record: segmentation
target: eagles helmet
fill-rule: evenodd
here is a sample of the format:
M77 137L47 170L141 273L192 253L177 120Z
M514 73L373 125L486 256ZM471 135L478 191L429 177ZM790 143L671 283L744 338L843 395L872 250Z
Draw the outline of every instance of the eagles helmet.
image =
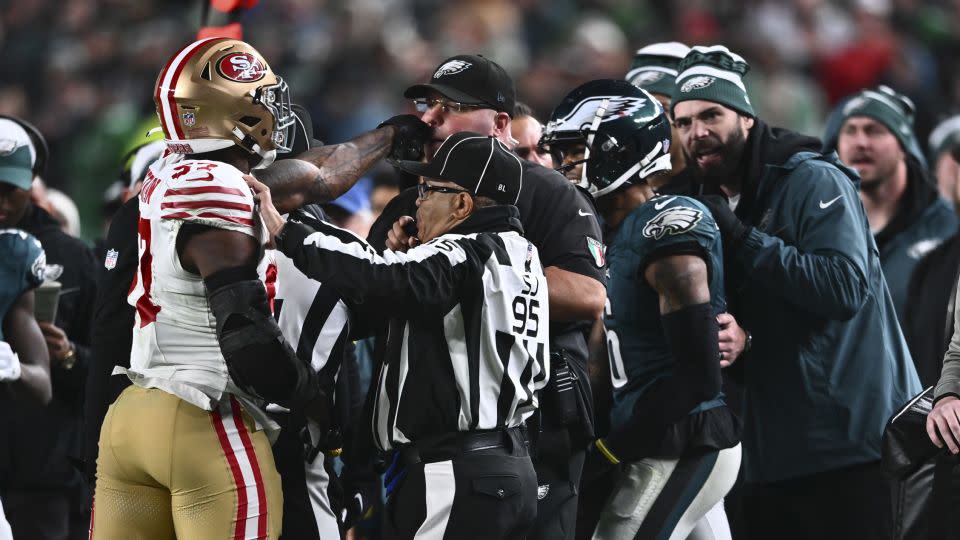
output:
M278 152L290 152L295 118L293 113L287 84L274 73L258 51L244 41L215 37L196 41L183 48L168 61L157 78L154 96L158 116L168 150L174 153L191 154L215 151L235 145L261 157L261 167L272 162Z
M583 159L563 166L559 170L565 170L583 162L581 177L577 185L588 190L595 199L608 194L629 183L642 180L656 172L672 170L670 153L671 135L670 123L660 103L649 93L623 80L602 79L588 82L571 91L554 110L540 140L540 145L551 147L581 144L585 146Z

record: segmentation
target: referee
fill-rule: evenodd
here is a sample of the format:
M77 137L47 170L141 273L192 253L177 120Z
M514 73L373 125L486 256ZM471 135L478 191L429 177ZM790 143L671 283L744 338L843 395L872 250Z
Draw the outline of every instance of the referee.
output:
M385 538L407 538L417 535L454 538L525 538L536 514L536 477L520 427L538 405L536 393L546 382L549 367L547 286L536 248L524 238L515 205L524 183L522 162L494 137L463 131L444 140L431 163L399 162L400 168L420 177L417 215L421 244L406 252L386 251L382 257L345 239L343 230L320 223L316 230L292 221L285 223L273 207L266 187L251 180L261 205L261 216L277 245L306 274L336 289L367 318L387 318L391 333L377 378L372 419L373 437L381 450L393 451L392 470L388 472L389 495L383 525Z

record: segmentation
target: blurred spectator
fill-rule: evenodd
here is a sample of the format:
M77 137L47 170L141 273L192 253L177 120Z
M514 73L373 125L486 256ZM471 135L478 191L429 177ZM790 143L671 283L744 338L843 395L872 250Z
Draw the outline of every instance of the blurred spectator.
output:
M373 182L370 178L361 178L351 189L333 201L323 206L324 211L332 223L339 227L349 230L361 238L365 238L369 232L370 227L374 220L372 216L370 198Z
M944 199L952 201L956 204L958 200L958 178L960 178L960 140L960 114L949 118L940 123L931 133L929 140L929 147L931 163L939 191Z
M960 232L946 240L917 263L910 279L907 294L907 307L902 323L904 334L910 348L922 385L926 387L935 384L940 376L944 355L953 332L956 292L960 267ZM960 208L960 169L957 165L957 158L952 155L960 146L960 116L954 116L941 123L931 135L929 143L930 155L935 166L940 192L956 209Z
M531 161L548 168L554 168L553 159L549 151L539 145L539 141L543 131L543 126L534 116L530 107L519 101L515 106L511 125L512 135L519 143L513 150L520 158Z
M919 259L956 231L957 217L951 205L941 197L926 167L908 151L915 138L912 128L914 107L909 99L885 86L857 93L844 103L836 146L840 159L858 171L861 180L859 192L880 257L882 267L898 317L902 321L907 305L907 288L911 273Z

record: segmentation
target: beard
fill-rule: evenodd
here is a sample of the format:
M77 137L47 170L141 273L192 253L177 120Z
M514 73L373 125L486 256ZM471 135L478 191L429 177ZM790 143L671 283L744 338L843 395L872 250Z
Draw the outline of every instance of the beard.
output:
M685 146L683 152L687 167L691 169L695 177L703 184L725 184L735 182L733 176L740 163L746 143L747 137L745 131L738 128L731 131L725 142L713 137L697 141L689 151ZM711 163L701 165L697 157L705 154L716 154Z

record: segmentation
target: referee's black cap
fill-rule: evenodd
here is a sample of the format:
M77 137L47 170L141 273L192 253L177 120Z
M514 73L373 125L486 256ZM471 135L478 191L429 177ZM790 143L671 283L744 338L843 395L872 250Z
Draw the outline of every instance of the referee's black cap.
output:
M415 161L397 161L397 167L406 172L427 178L455 183L476 195L490 198L500 204L516 204L523 184L523 168L521 160L496 138L472 132L460 132L449 136L441 145L431 161L427 163Z
M494 110L506 113L512 117L516 99L516 94L513 80L499 64L480 55L458 55L447 59L437 67L429 83L410 86L404 93L404 97L414 99L426 97L432 89L451 100L466 104L484 105Z

